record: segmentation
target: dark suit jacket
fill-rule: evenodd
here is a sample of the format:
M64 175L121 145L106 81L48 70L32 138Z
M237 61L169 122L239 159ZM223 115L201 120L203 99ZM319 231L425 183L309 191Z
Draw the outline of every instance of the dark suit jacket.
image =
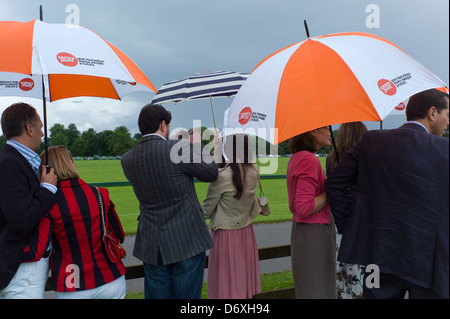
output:
M435 253L439 222L448 218L449 210L449 139L429 134L417 124L410 123L393 130L379 130L367 132L362 139L344 158L329 176L325 184L328 199L339 231L343 236L338 259L342 262L364 265L375 264L380 267L380 272L394 275L425 288L430 288L435 280L434 275L445 270L447 274L446 284L448 291L448 254L447 263L435 260ZM447 239L438 241L448 253L448 228L440 231L440 236ZM349 192L349 187L356 184L354 208Z
M4 289L9 283L16 272L21 262L22 258L23 250L27 244L28 238L33 229L54 204L56 200L56 196L48 190L40 186L40 183L36 174L29 163L17 150L7 144L0 152L0 289Z
M156 265L159 250L163 264L171 264L194 256L214 246L203 217L203 212L196 194L194 183L194 177L203 182L211 182L217 179L218 171L216 166L211 157L207 157L211 162L207 163L190 151L189 144L184 141L165 140L158 136L153 135L143 137L137 147L124 154L122 161L122 166L126 177L130 182L140 203L140 214L133 255L147 264ZM183 157L178 156L182 149Z

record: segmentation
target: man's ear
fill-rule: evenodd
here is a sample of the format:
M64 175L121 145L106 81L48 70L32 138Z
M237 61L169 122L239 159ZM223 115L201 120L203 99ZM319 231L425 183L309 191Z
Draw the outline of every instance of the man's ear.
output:
M25 132L30 136L32 136L34 129L32 124L30 123L29 123L25 125Z
M168 128L165 120L162 120L160 124L159 128L162 132L166 132Z
M431 106L427 113L427 115L428 119L433 121L434 119L435 121L436 116L438 113L438 112L435 106Z

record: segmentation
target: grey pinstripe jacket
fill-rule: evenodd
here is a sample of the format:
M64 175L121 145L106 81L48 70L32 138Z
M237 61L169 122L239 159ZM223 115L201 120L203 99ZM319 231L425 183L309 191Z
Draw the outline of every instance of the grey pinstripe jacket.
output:
M156 265L159 250L163 264L171 264L194 256L213 247L212 241L203 216L203 212L195 191L193 177L203 182L211 182L216 180L218 175L217 167L210 156L204 156L203 159L190 149L189 145L186 141L166 140L156 135L150 135L142 138L137 147L124 154L121 163L125 175L132 185L140 204L140 213L133 255L147 264Z

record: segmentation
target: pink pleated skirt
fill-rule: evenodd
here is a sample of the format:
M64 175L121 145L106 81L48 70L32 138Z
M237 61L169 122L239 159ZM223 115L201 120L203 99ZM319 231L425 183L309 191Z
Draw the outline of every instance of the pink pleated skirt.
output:
M208 274L208 299L248 299L261 291L258 251L255 237L252 224L242 229L234 230L211 230L211 236L215 246L209 251Z

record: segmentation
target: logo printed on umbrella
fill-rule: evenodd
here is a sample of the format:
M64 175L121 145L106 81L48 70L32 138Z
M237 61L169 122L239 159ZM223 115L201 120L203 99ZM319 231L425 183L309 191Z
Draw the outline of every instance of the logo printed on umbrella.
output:
M33 89L35 83L34 82L31 78L23 78L19 83L19 88L24 91L29 91Z
M391 96L395 95L397 91L396 87L394 83L386 79L380 79L377 84L380 90L387 95Z
M401 111L405 109L406 107L404 103L402 102L400 102L395 108L396 110Z
M242 109L239 115L239 120L238 120L241 125L243 125L247 123L250 119L252 115L252 111L250 107L244 107L246 108Z
M76 57L69 53L65 52L62 52L57 54L57 58L58 62L59 62L65 66L69 67L73 67L77 65L78 63L78 61Z

